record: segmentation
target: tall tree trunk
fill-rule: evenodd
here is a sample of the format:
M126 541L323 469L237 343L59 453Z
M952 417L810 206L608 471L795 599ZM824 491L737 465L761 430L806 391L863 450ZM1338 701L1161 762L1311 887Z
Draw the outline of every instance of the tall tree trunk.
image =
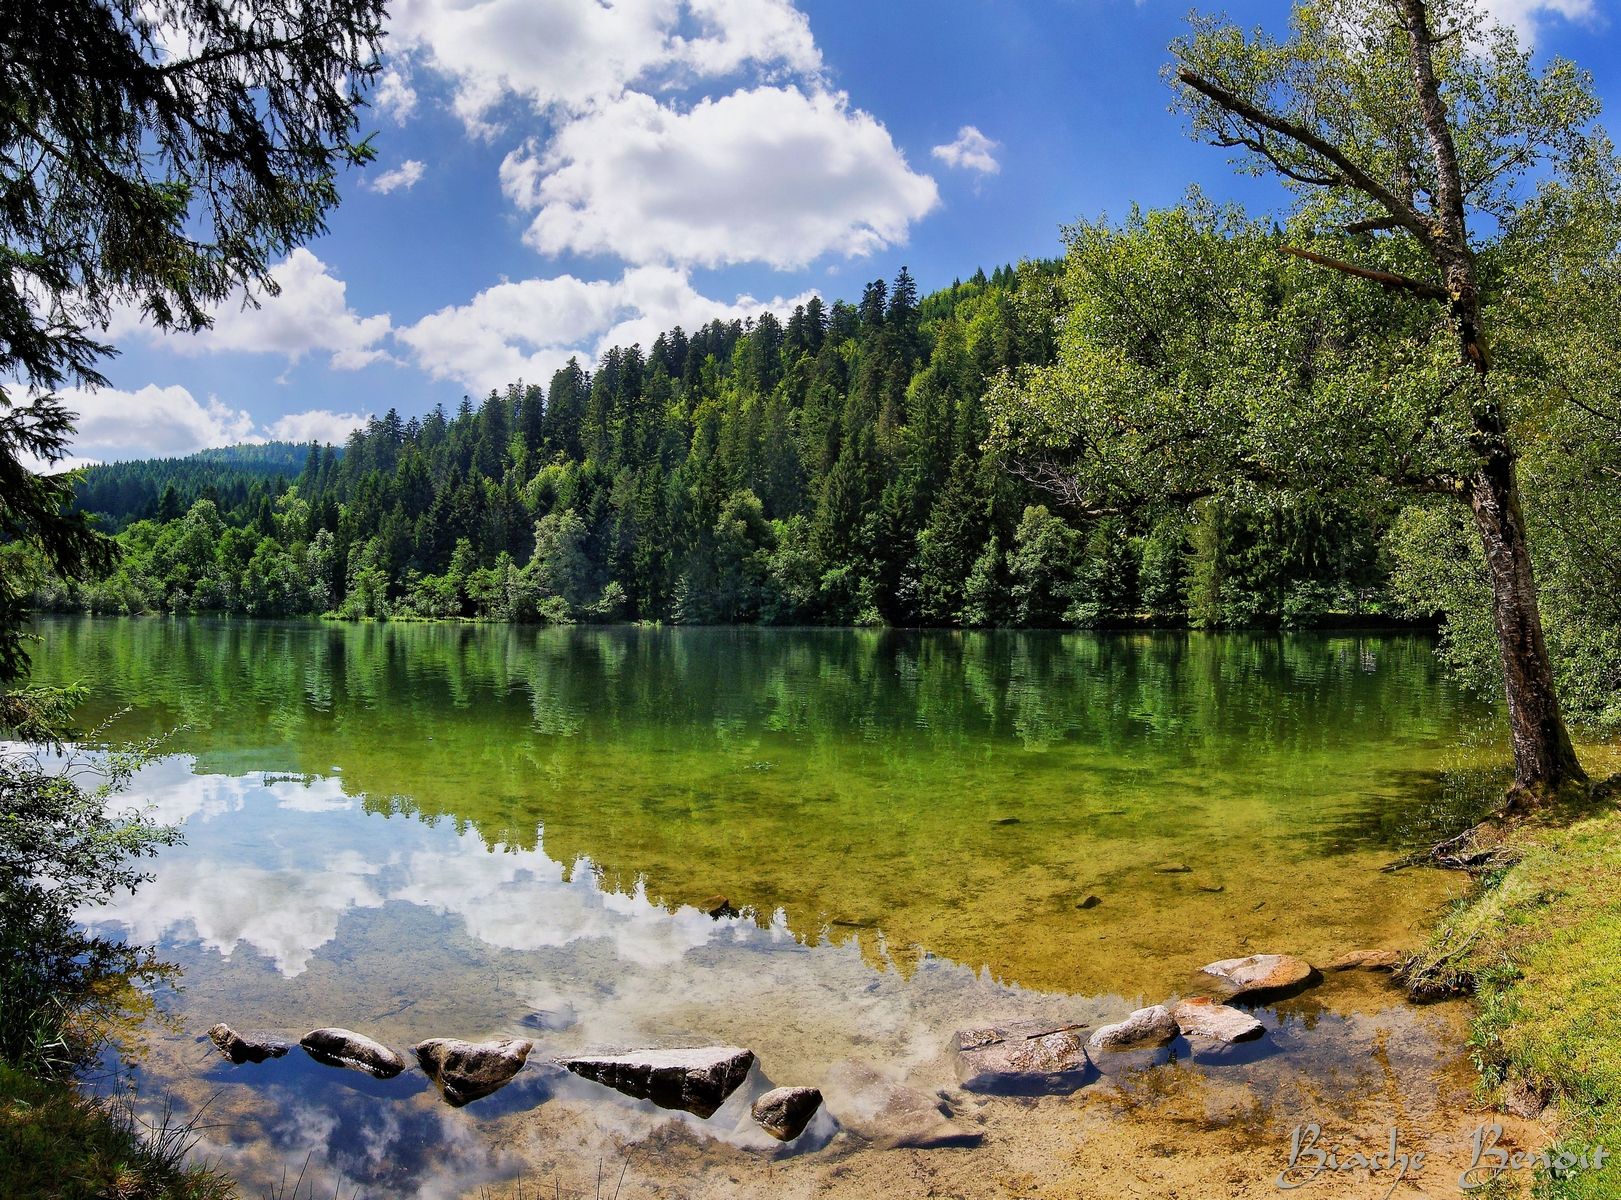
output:
M1494 623L1499 645L1515 769L1511 806L1533 805L1571 783L1585 782L1587 777L1579 763L1561 713L1540 618L1532 561L1520 501L1514 455L1505 449L1488 455L1477 473L1467 482L1469 502L1479 530L1490 582Z
M1474 259L1461 240L1442 251L1462 367L1476 377L1471 409L1479 468L1463 483L1480 535L1491 591L1491 602L1501 661L1515 767L1509 807L1530 807L1557 795L1568 784L1586 782L1559 705L1542 626L1530 547L1520 500L1517 461L1503 412L1489 385L1490 357L1480 335L1481 309Z

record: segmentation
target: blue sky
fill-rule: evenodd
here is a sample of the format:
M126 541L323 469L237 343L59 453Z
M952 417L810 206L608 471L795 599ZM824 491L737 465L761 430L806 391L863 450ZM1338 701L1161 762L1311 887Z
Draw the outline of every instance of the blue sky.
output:
M999 263L1058 254L1064 222L1176 202L1190 185L1264 209L1285 203L1273 185L1234 175L1223 152L1188 141L1159 74L1187 9L1161 0L928 0L394 0L382 82L364 124L376 133L377 163L346 176L329 231L278 268L283 293L255 310L228 303L208 334L163 338L120 318L108 333L123 353L108 366L111 389L71 397L81 416L76 456L88 460L171 454L261 437L340 440L364 416L394 407L409 417L522 378L543 383L572 352L588 364L611 343L648 342L659 329L779 308L809 294L856 299L864 282L908 265L925 292ZM1593 73L1600 96L1621 104L1621 43L1602 0L1488 0L1491 10L1532 38L1539 54L1565 54ZM1246 3L1226 9L1237 20L1284 32L1285 3Z

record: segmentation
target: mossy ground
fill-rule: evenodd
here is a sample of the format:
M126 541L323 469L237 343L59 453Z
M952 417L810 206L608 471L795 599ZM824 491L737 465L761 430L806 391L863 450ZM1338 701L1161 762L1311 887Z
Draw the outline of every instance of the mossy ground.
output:
M1609 808L1567 823L1522 827L1514 837L1519 860L1484 877L1477 893L1456 908L1409 971L1411 979L1474 990L1478 1008L1472 1039L1484 1086L1505 1104L1515 1097L1547 1099L1558 1121L1559 1149L1579 1151L1602 1146L1621 1156L1621 813ZM1612 1200L1621 1193L1621 1161L1600 1170L1536 1179L1535 1194L1548 1200Z
M236 1193L228 1180L203 1168L180 1166L188 1138L182 1129L146 1131L116 1107L83 1097L69 1081L37 1078L0 1063L0 1193L11 1200L225 1200Z

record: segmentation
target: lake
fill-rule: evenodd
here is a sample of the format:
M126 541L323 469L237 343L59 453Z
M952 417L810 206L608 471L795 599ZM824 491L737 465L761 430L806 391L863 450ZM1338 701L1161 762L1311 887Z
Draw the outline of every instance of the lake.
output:
M1357 634L1211 635L508 627L247 622L200 619L43 619L35 681L90 683L87 723L110 717L108 739L168 735L134 795L185 832L141 891L91 915L99 930L154 944L182 973L127 1074L145 1103L201 1114L199 1150L257 1193L281 1180L317 1195L696 1195L1111 1195L1167 1173L1228 1195L1269 1194L1297 1113L1350 1134L1400 1124L1422 1140L1467 1123L1469 1081L1459 1006L1409 1007L1383 978L1351 973L1261 1012L1267 1037L1217 1062L1176 1053L1166 1065L1104 1078L1073 1095L1003 1098L958 1093L947 1043L956 1028L1018 1018L1102 1024L1140 1005L1198 991L1197 968L1214 959L1279 950L1321 963L1352 949L1414 946L1461 881L1442 872L1377 869L1448 826L1503 782L1493 712L1448 685L1425 637ZM384 1082L291 1056L233 1068L199 1035L218 1020L296 1037L317 1025L349 1026L403 1049L424 1037L532 1037L531 1063L508 1088L460 1110L445 1106L419 1071ZM828 1127L784 1150L751 1125L746 1098L773 1084L818 1084L832 1064L852 1058L929 1093L985 1135L978 1149L880 1152ZM665 1111L547 1066L550 1057L589 1049L715 1044L749 1046L759 1058L748 1084L711 1119Z

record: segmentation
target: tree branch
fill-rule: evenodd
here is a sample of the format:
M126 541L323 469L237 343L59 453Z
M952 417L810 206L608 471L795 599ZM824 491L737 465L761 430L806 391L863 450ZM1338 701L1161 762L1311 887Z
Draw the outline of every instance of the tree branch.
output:
M1288 246L1280 246L1279 250L1283 253L1360 278L1372 281L1389 288L1408 291L1425 298L1444 301L1450 299L1450 294L1442 287L1406 276L1354 265L1306 250Z
M1352 235L1380 231L1386 231L1401 228L1401 224L1395 217L1374 218L1350 223L1341 228L1344 233Z
M1185 85L1204 95L1223 109L1259 127L1268 129L1305 147L1334 166L1349 184L1379 203L1399 226L1411 232L1428 246L1433 240L1434 234L1427 222L1415 211L1334 146L1302 125L1262 109L1217 84L1203 78L1186 67L1178 68L1177 78Z

